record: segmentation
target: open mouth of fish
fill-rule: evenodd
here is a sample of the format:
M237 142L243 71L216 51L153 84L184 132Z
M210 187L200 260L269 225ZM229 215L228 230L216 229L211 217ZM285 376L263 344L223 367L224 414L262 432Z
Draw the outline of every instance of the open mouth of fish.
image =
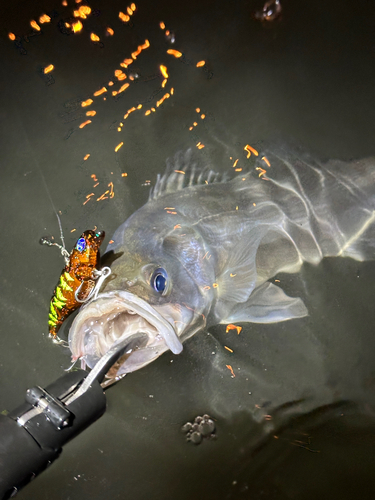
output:
M176 332L171 323L166 319L153 307L145 301L130 292L118 290L99 294L97 298L86 305L75 318L69 333L69 344L73 361L80 359L83 367L88 366L92 369L99 359L113 346L127 337L138 332L142 332L148 334L148 340L146 346L134 352L130 355L126 354L117 362L109 377L119 376L138 369L147 364L169 348L175 354L179 354L182 350L182 345Z

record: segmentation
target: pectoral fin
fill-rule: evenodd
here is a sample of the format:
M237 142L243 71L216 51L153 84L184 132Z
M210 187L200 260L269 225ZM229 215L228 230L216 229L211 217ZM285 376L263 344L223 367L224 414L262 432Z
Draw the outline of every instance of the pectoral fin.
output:
M267 323L271 323L283 321L295 318L300 318L309 314L301 298L295 298L287 296L281 288L271 283L267 282L255 289L251 294L248 300L233 307L232 311L226 317L221 319L220 323L225 324L240 322Z

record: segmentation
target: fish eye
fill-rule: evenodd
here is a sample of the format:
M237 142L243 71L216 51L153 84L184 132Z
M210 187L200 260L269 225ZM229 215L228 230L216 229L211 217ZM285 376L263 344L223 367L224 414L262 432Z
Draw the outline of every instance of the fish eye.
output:
M76 244L76 249L81 252L83 252L85 250L86 246L86 242L84 238L79 238Z
M162 268L157 268L154 272L151 279L151 283L153 287L158 293L163 294L164 294L167 289L167 282L168 276L166 271Z

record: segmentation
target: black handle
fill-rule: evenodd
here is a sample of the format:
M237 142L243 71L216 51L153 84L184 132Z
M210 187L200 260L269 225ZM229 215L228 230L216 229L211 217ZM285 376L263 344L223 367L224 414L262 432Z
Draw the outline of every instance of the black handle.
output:
M106 397L98 381L94 380L87 389L77 399L71 398L88 374L85 370L78 370L66 374L44 389L38 386L28 390L26 394L26 402L18 408L7 415L0 415L0 499L7 499L14 495L20 489L33 479L56 459L62 450L62 446L69 441L104 414L106 407Z

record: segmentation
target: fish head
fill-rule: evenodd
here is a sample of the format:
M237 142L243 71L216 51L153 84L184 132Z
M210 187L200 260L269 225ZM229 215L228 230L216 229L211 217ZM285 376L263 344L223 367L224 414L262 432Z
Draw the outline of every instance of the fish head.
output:
M205 326L212 299L207 282L213 282L214 269L210 260L204 258L206 252L203 240L192 227L173 228L156 226L141 230L134 221L118 229L108 249L112 255L111 274L102 291L95 299L83 307L73 322L69 335L69 341L73 359L80 359L91 368L114 344L137 332L145 332L148 336L147 346L132 353L129 359L121 358L117 364L114 377L138 369L155 359L168 349L177 354L182 351L182 342Z

